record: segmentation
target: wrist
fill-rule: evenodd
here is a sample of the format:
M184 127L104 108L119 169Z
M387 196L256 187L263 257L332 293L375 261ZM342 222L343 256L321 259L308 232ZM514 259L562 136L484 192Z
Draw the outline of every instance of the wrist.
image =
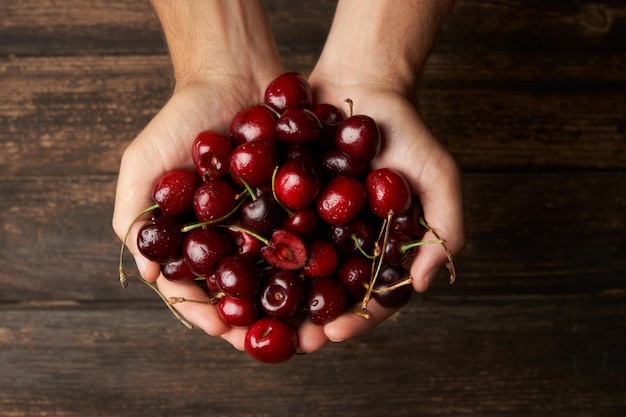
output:
M209 83L216 84L229 83L235 79L239 84L254 85L264 85L278 73L283 70L276 44L259 1L253 0L174 1L170 0L153 0L152 3L161 23L172 61L176 89L196 84Z

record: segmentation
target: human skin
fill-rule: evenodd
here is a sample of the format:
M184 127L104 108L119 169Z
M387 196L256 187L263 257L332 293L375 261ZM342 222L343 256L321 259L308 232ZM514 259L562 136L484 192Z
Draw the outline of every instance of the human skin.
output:
M451 1L432 0L428 1L381 0L365 3L360 0L340 0L329 36L321 56L310 77L316 101L345 106L344 99L353 99L355 112L371 116L379 122L386 143L373 167L395 167L407 177L414 193L421 200L427 221L445 241L451 253L457 253L464 244L460 173L453 159L428 130L414 107L416 83L433 41L451 5ZM153 5L161 22L171 56L175 80L174 90L169 101L124 152L120 168L113 220L113 228L121 239L137 214L152 204L150 193L155 180L169 169L192 166L190 152L192 140L202 130L228 131L233 115L243 108L262 102L266 85L284 70L260 2L256 0L206 0L184 1L154 0ZM372 317L367 320L350 312L321 327L306 320L299 329L300 350L313 353L330 341L340 341L363 333L388 318L394 311L380 307L373 300L368 307ZM126 243L143 278L156 283L163 295L208 301L206 294L196 284L169 281L160 275L159 265L145 259L137 251L135 240L142 221L133 225ZM179 303L175 307L190 322L211 335L220 336L238 349L243 350L245 329L231 328L221 321L215 308L211 304ZM441 245L428 245L420 248L410 270L415 291L425 291L437 272L448 259ZM425 239L434 238L430 232Z

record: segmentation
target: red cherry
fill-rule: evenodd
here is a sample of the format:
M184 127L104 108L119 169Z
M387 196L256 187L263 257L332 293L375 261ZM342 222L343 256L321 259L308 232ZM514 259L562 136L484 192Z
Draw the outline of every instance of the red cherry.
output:
M304 243L300 237L294 233L283 229L278 229L272 235L267 246L263 247L261 251L261 255L264 260L272 266L282 269L295 270L302 268L305 264L308 257L307 249Z
M176 169L167 172L160 177L155 184L152 194L153 199L159 206L160 211L163 216L180 216L193 212L193 201L196 190L202 183L201 179L195 171L186 169Z
M327 277L314 280L310 283L307 294L306 305L308 309L309 318L313 323L321 325L328 323L336 318L345 311L347 304L347 295L342 285L337 280Z
M228 228L226 232L234 244L236 253L241 256L257 260L260 256L261 249L264 247L264 243L262 242L256 237L247 232L238 225L233 225L236 227Z
M274 112L264 105L254 105L237 113L231 122L230 131L230 137L236 145L257 140L275 141L275 135L276 116Z
M312 108L312 91L307 79L301 74L293 72L288 72L280 75L271 82L267 87L265 93L265 103L280 113L289 108L297 107Z
M360 180L365 178L369 171L369 164L366 162L354 159L336 148L330 148L322 156L321 164L324 172L328 177L339 176L349 176Z
M318 141L322 128L321 122L313 112L305 108L297 107L286 109L276 123L276 137L282 142L293 145L309 145Z
M312 203L316 198L321 187L321 181L318 168L314 164L311 159L304 157L288 161L279 168L276 174L275 179L274 186L277 199L285 206L293 210L301 209Z
M232 184L222 179L212 179L207 181L197 189L194 199L194 208L197 219L201 222L205 222L217 220L226 216L234 210L237 204L237 191Z
M399 308L408 303L411 297L413 291L412 286L408 284L400 286L392 290L380 292L382 290L387 289L393 285L398 284L404 281L408 278L408 272L402 267L388 265L384 265L381 269L377 278L374 288L375 292L372 293L372 298L384 307L389 308Z
M369 206L373 213L382 218L386 218L388 213L399 214L406 212L411 207L411 192L407 180L398 172L389 168L381 168L369 173L365 181L365 184L367 189Z
M182 256L178 258L161 265L161 272L165 278L174 281L191 281L195 280L197 276L190 268Z
M154 262L163 264L181 257L183 235L182 234L182 224L177 218L171 217L159 217L147 222L141 227L137 236L137 244L139 252L146 258Z
M308 244L309 257L301 271L303 276L307 278L317 278L329 276L334 272L338 264L338 255L334 245L327 241L323 240L314 240Z
M320 193L317 200L316 205L320 218L329 224L334 225L346 223L356 218L366 203L367 199L367 194L364 185L356 179L345 176L331 178Z
M355 115L348 118L339 125L335 134L335 146L340 150L355 159L367 162L372 160L380 152L381 146L381 140L379 128L375 121L371 117L363 115Z
M183 254L187 264L194 273L199 276L207 276L213 274L216 263L231 252L232 247L229 240L221 233L211 228L198 228L192 230L187 233L183 241Z
M229 159L232 148L230 140L225 136L215 132L207 130L200 133L195 139L193 143L191 152L196 172L205 179L212 178L218 178L227 174L229 167Z
M289 359L295 354L298 347L298 339L295 330L290 326L284 322L278 319L268 318L262 318L250 326L246 334L244 343L245 351L253 358L262 362L273 364L283 362Z
M278 154L273 143L265 140L246 142L236 147L231 154L229 164L231 173L235 182L240 183L242 178L247 184L253 187L257 186L270 182L275 168L278 164L279 160Z
M305 238L312 238L319 233L319 229L321 221L315 209L311 207L306 207L296 211L283 221L283 227L290 231L295 233Z
M298 310L301 301L303 297L305 288L303 279L291 271L285 270L276 270L270 276L264 287L260 290L260 304L263 310L268 317L279 318L286 318L295 315Z
M253 260L237 255L229 255L218 262L215 269L216 282L219 290L230 296L237 298L253 298L256 294L260 286L259 280L260 278L260 271L257 265Z
M337 277L348 294L351 301L358 301L362 299L366 292L366 284L370 281L372 270L372 261L360 255L352 255L342 261L337 271Z
M243 298L236 298L226 295L221 298L217 304L217 311L223 321L230 326L237 327L246 327L251 325L257 321L260 315L257 302L254 298L245 299Z

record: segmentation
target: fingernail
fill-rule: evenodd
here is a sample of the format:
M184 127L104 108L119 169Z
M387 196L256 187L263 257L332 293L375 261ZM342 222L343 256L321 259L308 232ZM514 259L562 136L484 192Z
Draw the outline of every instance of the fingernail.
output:
M138 255L134 257L137 268L141 276L143 277L145 272L146 267L145 260L142 256Z

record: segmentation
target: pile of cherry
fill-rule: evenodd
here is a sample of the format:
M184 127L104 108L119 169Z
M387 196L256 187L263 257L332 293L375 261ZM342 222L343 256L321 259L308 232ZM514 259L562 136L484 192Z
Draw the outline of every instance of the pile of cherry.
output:
M204 288L223 321L231 326L248 328L244 345L249 355L263 362L276 363L289 359L298 349L297 328L304 318L322 326L349 309L368 318L367 305L372 298L385 307L398 308L407 303L412 293L411 279L405 267L416 247L427 242L421 241L427 227L421 218L421 206L412 197L407 181L399 172L388 168L371 170L370 161L381 151L382 141L378 124L369 116L352 114L352 103L348 99L349 115L330 104L314 104L308 80L298 73L284 73L270 83L266 90L264 103L243 110L234 116L229 132L202 131L195 139L191 151L194 169L178 169L165 173L155 184L152 195L156 205L144 211L153 215L140 229L137 239L138 249L146 258L160 264L163 276L170 280L195 281ZM172 297L167 303L193 301ZM125 275L120 265L120 277L125 285Z

